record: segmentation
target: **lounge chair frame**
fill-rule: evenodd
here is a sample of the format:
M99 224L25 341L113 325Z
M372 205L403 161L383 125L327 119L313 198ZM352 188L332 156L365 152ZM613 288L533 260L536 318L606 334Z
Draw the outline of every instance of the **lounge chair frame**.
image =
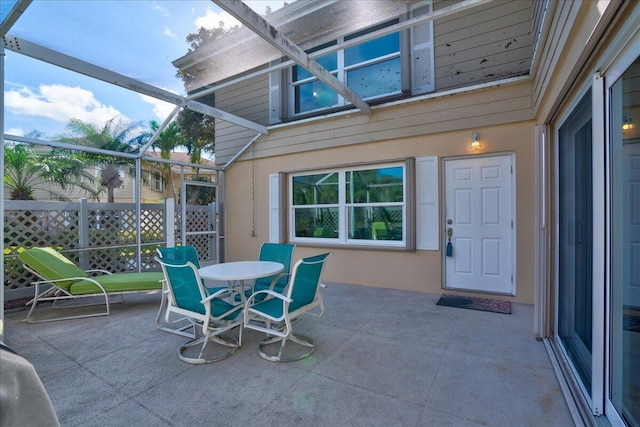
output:
M19 255L25 269L43 280L37 280L31 283L35 288L34 298L26 303L30 309L24 321L31 323L36 323L102 316L108 316L110 312L110 297L119 297L124 301L124 294L129 293L149 292L162 289L160 273L114 273L101 269L82 270L53 248L32 248L26 250ZM53 263L60 262L74 267L68 267L83 274L61 278L47 277L43 270L37 269L30 265L23 253L36 253L41 250L45 256L49 254L48 260ZM50 318L38 319L33 319L38 303L52 301L52 309L68 309L92 306L105 306L103 311L67 316L59 316ZM128 275L133 279L125 290L108 290L100 280L106 276L121 276ZM97 288L95 292L87 293L73 294L70 290L73 283L92 284ZM157 288L146 287L135 290L135 279L143 278L147 281L157 277ZM84 304L73 304L72 302L92 297L101 297L100 302ZM42 286L51 286L48 288L41 291ZM98 272L99 276L89 276ZM69 304L60 304L68 301Z

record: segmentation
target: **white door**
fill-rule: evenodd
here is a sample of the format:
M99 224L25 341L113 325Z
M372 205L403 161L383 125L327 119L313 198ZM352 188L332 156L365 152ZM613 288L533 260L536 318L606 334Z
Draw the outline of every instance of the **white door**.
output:
M626 249L628 259L624 260L625 269L624 292L624 300L626 305L640 307L640 263L636 261L640 259L640 142L628 143L623 145L625 190L627 194L626 200L624 228L624 246Z
M444 259L444 288L507 294L515 295L514 270L515 249L514 242L513 155L498 155L500 156L476 157L445 161L445 168ZM451 243L451 254L447 250L447 243Z

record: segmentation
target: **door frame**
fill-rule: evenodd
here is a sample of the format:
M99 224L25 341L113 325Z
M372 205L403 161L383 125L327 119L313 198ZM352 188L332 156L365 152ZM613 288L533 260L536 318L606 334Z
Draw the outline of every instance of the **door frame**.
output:
M517 288L517 272L516 268L517 264L517 244L516 189L516 158L514 150L504 152L496 152L456 156L443 157L442 161L441 176L442 187L441 220L442 231L441 236L442 249L441 254L441 264L442 268L441 281L441 288L444 290L449 290L465 292L471 292L492 295L500 295L515 296ZM446 163L450 161L475 159L491 157L501 157L504 156L509 156L512 170L511 177L511 209L513 225L511 235L511 243L513 249L511 259L511 269L513 277L510 293L501 293L488 291L459 289L446 287L446 251L447 239L446 208L447 204L446 189Z
M221 262L220 255L219 216L220 216L219 199L219 188L218 183L187 180L181 177L181 194L186 195L187 186L207 188L214 188L216 196L216 202L208 205L210 222L210 226L214 229L191 231L187 231L187 206L182 196L180 205L181 209L181 242L185 245L188 236L206 236L212 239L209 245L211 251L215 253L215 258L204 259L200 260L202 265L205 266Z

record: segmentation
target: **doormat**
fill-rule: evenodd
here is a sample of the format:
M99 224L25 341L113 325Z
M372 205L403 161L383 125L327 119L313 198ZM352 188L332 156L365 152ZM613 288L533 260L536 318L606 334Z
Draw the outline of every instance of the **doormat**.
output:
M511 314L511 305L509 301L503 301L484 298L442 294L436 305L461 308L505 314Z

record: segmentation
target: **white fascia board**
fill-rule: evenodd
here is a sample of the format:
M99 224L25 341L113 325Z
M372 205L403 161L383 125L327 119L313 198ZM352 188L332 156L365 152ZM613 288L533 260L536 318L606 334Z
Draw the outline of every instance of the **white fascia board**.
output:
M252 10L240 0L211 0L218 6L233 16L248 28L255 32L260 37L304 68L330 87L370 117L371 113L371 107L343 83L336 78L316 61L312 59L298 46L292 41L285 36L276 28L269 23Z

